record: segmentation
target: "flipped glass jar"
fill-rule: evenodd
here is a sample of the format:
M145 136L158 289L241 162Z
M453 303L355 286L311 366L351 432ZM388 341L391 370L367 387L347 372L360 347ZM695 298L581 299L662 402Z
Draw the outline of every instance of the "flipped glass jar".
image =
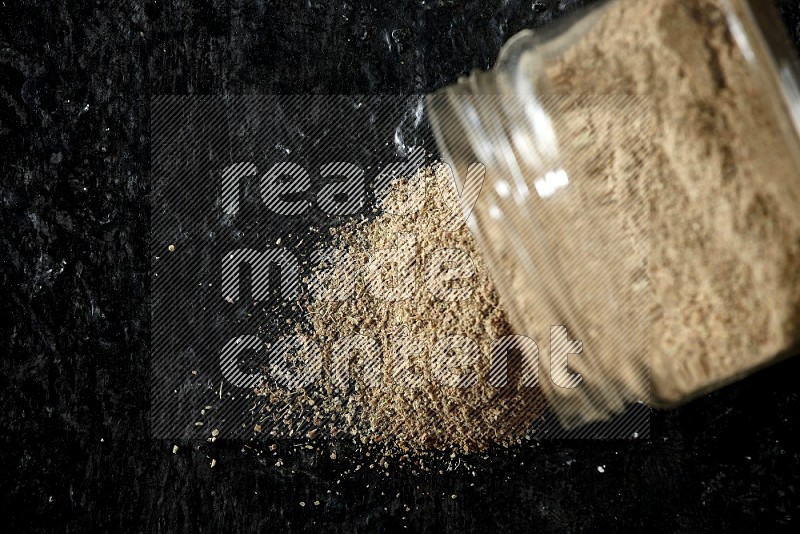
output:
M800 277L791 274L800 239L800 161L800 90L794 51L770 2L739 0L609 0L594 5L547 29L517 33L503 48L493 70L475 72L425 99L441 156L454 172L468 223L477 240L516 332L533 340L539 347L539 383L565 427L611 418L633 402L669 407L732 381L795 351L800 335Z

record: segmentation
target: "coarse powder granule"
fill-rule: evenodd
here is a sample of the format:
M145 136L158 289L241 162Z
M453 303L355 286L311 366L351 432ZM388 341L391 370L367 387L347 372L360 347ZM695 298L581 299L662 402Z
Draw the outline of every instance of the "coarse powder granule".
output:
M545 76L553 93L645 95L651 104L652 128L643 136L650 146L649 220L650 244L649 273L653 294L651 381L656 400L669 405L736 377L797 345L800 338L800 184L786 143L773 119L772 111L731 33L720 0L617 0L607 5L595 26L549 68ZM616 169L619 187L628 187L639 179L635 170Z
M524 352L515 348L494 353L505 361L503 381L490 383L489 368L493 344L512 333L488 273L465 223L444 230L458 205L452 176L445 165L422 168L413 178L396 180L381 205L381 213L372 220L350 224L333 230L334 247L348 254L349 262L330 265L318 272L325 275L314 283L329 291L327 295L310 303L307 312L315 337L323 342L326 361L331 362L334 342L358 335L378 341L381 358L350 367L361 370L350 375L358 384L342 391L332 389L323 403L328 415L337 415L343 430L357 434L364 442L381 443L396 451L417 452L434 449L467 452L482 450L494 443L509 445L520 440L541 415L543 402L539 388L523 379ZM435 346L452 335L470 339L478 348L477 353L453 350L447 365L466 379L459 386L443 383L432 362ZM368 284L386 276L387 284L404 292L391 299L369 289ZM380 272L369 267L381 250L393 249L394 264ZM331 298L356 271L367 276L355 276L352 298ZM437 280L437 275L454 270L461 273L458 280ZM452 251L452 261L430 266L442 252ZM363 378L371 374L379 380L368 385ZM400 279L400 265L412 278ZM437 287L450 288L444 299ZM364 354L354 350L351 358Z

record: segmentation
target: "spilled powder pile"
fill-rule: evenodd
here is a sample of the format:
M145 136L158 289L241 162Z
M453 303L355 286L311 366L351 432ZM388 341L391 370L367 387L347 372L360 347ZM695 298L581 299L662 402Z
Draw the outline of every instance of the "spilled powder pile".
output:
M334 247L349 254L349 264L340 257L319 269L315 285L325 291L308 306L308 315L315 337L323 342L325 360L331 369L343 369L333 352L337 341L360 335L375 341L372 360L363 349L347 352L351 383L343 388L332 380L322 406L327 416L338 419L339 430L358 435L362 442L381 443L401 452L417 452L433 449L466 452L481 450L492 444L510 444L519 441L541 415L543 403L539 388L525 379L524 352L518 348L495 351L498 361L507 361L502 373L489 372L492 343L511 333L493 285L465 223L447 226L457 202L451 173L443 165L421 169L414 177L395 181L381 205L381 214L372 220L334 229ZM436 354L444 354L449 375L437 374ZM444 339L470 339L475 345L450 343ZM380 249L394 249L390 256L381 256ZM444 342L451 351L437 352Z
M800 179L768 103L729 30L720 0L626 0L609 3L596 25L545 73L553 93L645 95L653 107L645 112L654 119L651 128L641 135L650 145L649 198L651 248L649 265L653 296L651 377L656 401L668 405L733 379L800 343ZM634 187L637 174L607 166L621 181L616 187ZM611 148L624 156L625 146ZM598 133L609 125L598 124Z

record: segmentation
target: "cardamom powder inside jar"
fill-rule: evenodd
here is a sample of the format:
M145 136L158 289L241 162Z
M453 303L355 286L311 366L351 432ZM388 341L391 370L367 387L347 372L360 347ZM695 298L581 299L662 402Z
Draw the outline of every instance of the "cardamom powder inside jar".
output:
M493 72L473 74L427 99L441 152L458 167L475 158L487 162L486 180L474 210L474 232L514 329L539 337L553 324L565 324L585 345L568 363L584 378L583 391L542 384L561 420L571 425L607 418L637 399L670 406L729 382L794 351L800 346L800 195L798 131L792 122L776 112L787 97L776 90L775 52L761 50L760 34L742 9L747 0L610 0L586 12L560 32L523 32L508 41ZM794 72L783 62L782 80Z
M731 380L798 346L800 331L800 175L759 80L753 74L726 17L727 2L720 0L611 1L589 33L547 68L545 76L553 93L644 95L650 103L651 128L640 133L650 160L647 207L650 220L637 228L648 231L650 248L649 274L653 292L651 382L656 402L669 405ZM617 188L629 188L639 180L636 169L613 169Z

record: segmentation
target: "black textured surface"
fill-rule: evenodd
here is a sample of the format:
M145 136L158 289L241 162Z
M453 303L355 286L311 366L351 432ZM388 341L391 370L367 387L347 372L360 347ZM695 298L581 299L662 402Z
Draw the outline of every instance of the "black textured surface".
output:
M338 461L312 451L275 451L286 463L278 469L271 453L257 455L237 443L183 444L174 456L171 443L148 440L148 100L152 94L346 93L425 92L443 86L471 68L491 65L503 41L520 28L542 23L581 2L568 0L489 2L431 1L380 6L287 1L252 4L202 1L167 3L15 2L0 3L0 217L0 260L4 293L0 306L0 507L5 531L46 530L245 531L396 531L431 531L567 529L649 527L659 530L797 528L800 506L800 400L796 383L800 360L794 359L675 411L654 414L650 442L544 442L469 460L473 468L414 475L407 466L388 477L342 450ZM782 13L796 43L800 35L800 8L794 0L781 0ZM356 462L366 467L346 474Z

